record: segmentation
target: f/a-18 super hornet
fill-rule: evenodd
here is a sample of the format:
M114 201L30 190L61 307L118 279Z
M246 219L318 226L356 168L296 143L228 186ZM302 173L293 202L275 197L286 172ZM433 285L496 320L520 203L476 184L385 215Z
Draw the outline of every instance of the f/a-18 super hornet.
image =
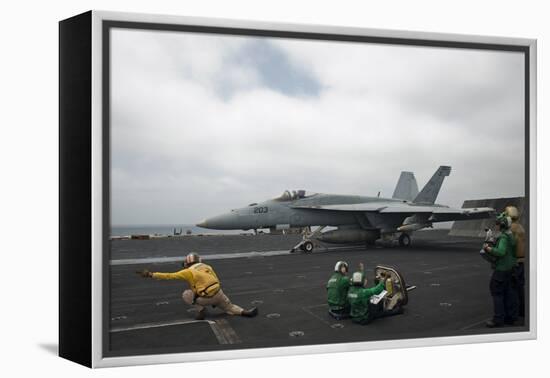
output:
M397 239L400 245L407 246L411 244L411 236L414 231L432 227L433 223L460 220L472 220L491 217L494 213L493 208L453 208L435 203L445 177L450 175L451 166L440 166L420 192L413 172L401 172L398 182L391 199L387 198L333 194L309 193L304 190L286 191L279 197L258 203L254 203L202 221L197 226L205 228L223 230L245 230L267 228L274 230L283 230L293 228L305 228L303 240L291 250L301 249L306 252L312 252L317 242L344 244L349 243L360 243L373 244L377 239L390 240ZM337 228L323 232L328 226ZM312 226L320 226L312 233Z

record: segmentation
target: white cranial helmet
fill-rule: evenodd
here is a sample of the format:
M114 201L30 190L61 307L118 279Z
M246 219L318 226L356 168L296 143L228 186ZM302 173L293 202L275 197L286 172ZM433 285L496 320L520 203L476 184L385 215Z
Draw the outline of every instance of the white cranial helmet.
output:
M341 271L342 267L346 267L345 268L347 272L349 270L349 266L347 262L343 261L339 261L335 264L334 271L339 272Z

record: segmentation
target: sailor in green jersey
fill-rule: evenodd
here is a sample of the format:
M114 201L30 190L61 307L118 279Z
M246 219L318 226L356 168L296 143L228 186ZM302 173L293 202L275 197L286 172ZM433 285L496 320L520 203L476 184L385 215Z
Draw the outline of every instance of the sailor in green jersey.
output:
M396 305L394 309L388 311L384 311L382 301L375 305L370 302L371 296L380 294L385 288L384 284L385 280L381 278L376 286L367 289L368 281L363 272L355 272L352 276L352 285L348 292L348 300L350 304L350 314L352 321L361 324L367 324L376 318L398 314L403 312L401 305Z
M348 289L350 286L350 281L348 276L349 266L347 262L343 261L338 261L335 265L333 273L329 279L326 286L327 292L327 300L329 308L329 314L338 319L344 318L349 316L349 305L347 302L347 297Z
M491 255L497 257L494 270L490 282L490 291L493 298L494 312L493 319L487 322L486 326L491 328L502 326L506 324L512 325L517 320L518 314L518 301L517 294L512 285L513 270L516 265L515 248L515 240L510 230L511 222L511 218L505 213L497 215L496 222L497 228L501 233L494 247L487 245L484 246L484 250Z

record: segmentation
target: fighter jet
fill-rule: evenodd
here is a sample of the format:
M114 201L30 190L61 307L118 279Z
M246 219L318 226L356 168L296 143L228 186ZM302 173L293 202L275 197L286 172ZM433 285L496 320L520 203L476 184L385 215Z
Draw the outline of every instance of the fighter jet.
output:
M379 239L392 241L397 239L401 246L410 246L412 232L431 227L434 223L461 220L472 220L490 217L494 215L495 210L491 208L453 208L435 203L445 177L451 174L451 166L440 166L422 190L418 193L418 187L414 173L402 171L392 197L386 198L351 195L309 193L304 190L286 191L279 197L258 203L254 203L205 220L196 225L200 227L221 230L245 230L267 228L274 230L284 230L292 228L304 228L303 240L290 251L293 252L299 249L305 252L312 252L319 242L343 244L350 243L356 244L361 243L372 244ZM319 226L314 232L310 232L313 226ZM328 227L336 228L322 232Z

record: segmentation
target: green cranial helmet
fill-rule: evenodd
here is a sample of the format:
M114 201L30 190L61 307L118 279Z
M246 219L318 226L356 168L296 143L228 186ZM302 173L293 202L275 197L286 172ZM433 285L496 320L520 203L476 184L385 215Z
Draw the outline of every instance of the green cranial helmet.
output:
M512 222L512 221L509 215L505 212L498 214L496 218L496 223L500 228L504 229L508 229L510 226Z
M357 286L362 286L364 282L365 277L363 272L358 271L353 273L351 281L352 281L352 285Z
M341 272L341 269L344 268L346 269L346 273L349 269L349 267L347 262L343 261L339 261L335 264L334 271L337 272Z

